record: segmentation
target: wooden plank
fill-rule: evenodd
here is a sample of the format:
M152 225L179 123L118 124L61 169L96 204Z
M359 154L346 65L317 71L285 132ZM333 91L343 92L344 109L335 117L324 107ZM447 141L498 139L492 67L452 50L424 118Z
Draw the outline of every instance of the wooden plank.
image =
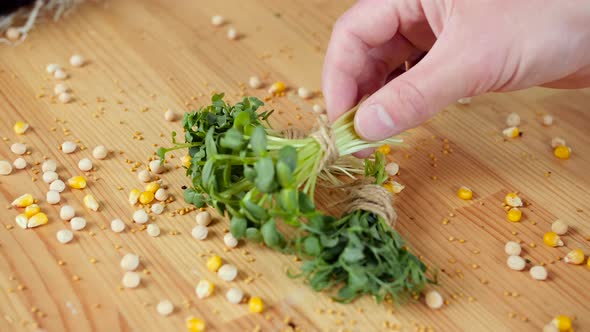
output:
M7 139L0 144L0 159L15 160L9 148L13 142L24 141L32 153L24 158L34 166L0 179L0 208L27 191L34 195L51 218L49 224L30 231L12 228L17 211L11 208L0 213L0 325L2 331L31 331L37 326L49 331L156 331L184 329L184 319L191 315L204 318L212 331L281 330L298 327L305 331L385 331L398 324L403 331L435 329L441 331L537 331L559 313L577 317L575 324L577 331L590 325L590 300L583 289L590 272L586 267L566 265L558 259L577 246L589 253L590 178L587 174L590 118L587 108L590 90L566 91L534 89L508 94L491 94L475 98L471 106L452 105L424 125L409 132L404 146L395 150L389 158L402 164L398 181L408 187L397 197L398 229L429 265L440 269L441 291L449 303L436 312L417 302L394 308L365 298L348 305L334 303L284 274L284 269L298 267L294 259L248 243L225 253L222 237L227 221L215 219L209 240L197 243L190 235L195 213L155 218L164 234L153 239L131 222L132 207L126 202L129 189L142 186L130 169L134 162L145 163L157 146L169 144L169 133L180 125L163 121L163 113L168 108L181 112L206 104L212 91L225 91L231 101L239 100L240 86L252 75L262 76L266 85L281 79L293 89L301 85L319 91L322 60L333 22L353 1L186 1L180 2L127 0L84 4L61 21L40 23L23 45L0 48L0 136ZM90 224L69 245L58 244L55 231L68 226L58 218L58 207L43 203L47 186L33 170L45 157L57 159L62 180L79 173L77 163L101 143L113 151L106 160L96 162L86 191L64 191L61 202L72 205ZM314 123L311 105L322 100L300 101L292 92L287 97L274 100L267 106L279 111L272 122L275 127L310 128ZM525 257L536 263L546 263L551 277L545 282L534 281L526 272L512 272L505 266L504 242L522 239ZM55 81L45 73L46 63L61 63L72 76L64 82L71 87L76 100L66 106L51 98ZM121 290L120 258L129 251L141 255L142 286L135 290ZM233 284L264 299L268 308L263 315L249 314L246 305L230 305L222 294ZM215 252L239 267L241 273L235 283L223 283L205 269L205 259ZM521 224L508 223L501 205L504 193L517 189L530 205ZM551 249L542 245L542 236L557 217L568 222L573 230L564 237L565 248ZM182 170L175 169L161 176L177 200L168 206L166 213L183 207L181 186L187 183ZM524 137L506 142L500 135L507 114L514 111L522 115ZM564 136L575 151L571 159L564 162L553 157L549 144L553 136ZM193 289L201 277L217 282L217 295L205 300L197 300ZM154 305L166 297L177 306L173 316L158 317ZM86 149L65 156L57 147L65 140L78 140ZM81 198L91 191L103 205L98 212L87 211ZM109 230L110 220L119 217L135 230L117 234ZM83 54L90 62L82 68L70 68L66 61L73 52ZM467 203L457 198L455 192L462 184L474 189L475 199ZM25 136L15 136L11 126L20 119L32 124ZM224 27L211 27L210 16L221 13L230 21ZM242 34L240 40L230 41L224 35L231 24ZM556 120L552 127L541 126L540 115L551 112ZM328 194L319 194L320 204L329 205L335 199ZM246 93L264 98L265 90L246 89ZM171 164L180 165L180 151ZM453 153L443 153L445 143Z

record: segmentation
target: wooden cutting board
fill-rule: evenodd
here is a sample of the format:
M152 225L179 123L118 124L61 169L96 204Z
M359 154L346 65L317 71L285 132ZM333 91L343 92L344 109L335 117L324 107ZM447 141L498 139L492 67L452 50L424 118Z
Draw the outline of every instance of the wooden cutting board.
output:
M240 85L256 74L268 84L281 79L292 89L288 96L272 100L267 107L279 111L272 121L275 127L307 128L315 122L310 108L322 98L303 102L292 93L300 85L319 91L322 60L333 22L353 1L197 1L131 0L84 4L61 21L40 23L25 42L15 47L0 46L0 137L0 159L15 160L9 148L13 142L26 142L32 154L25 156L30 166L0 180L0 331L183 331L185 318L192 315L205 319L210 331L281 331L298 328L303 331L385 331L398 329L408 331L538 331L558 313L575 317L576 331L590 328L590 297L587 292L590 270L585 266L570 266L558 260L576 246L590 254L590 181L589 90L573 91L534 89L508 94L491 94L475 98L470 106L452 105L422 126L409 132L404 147L394 149L389 158L402 166L397 181L407 186L395 201L400 217L397 228L428 264L440 270L440 291L449 302L439 311L429 310L421 301L402 306L374 303L369 297L347 305L332 303L327 296L312 292L302 281L286 277L285 268L298 266L294 259L248 243L226 252L221 238L228 222L217 218L206 241L198 242L190 236L195 212L171 217L168 213L183 207L181 186L188 183L181 169L173 169L161 177L177 200L153 221L162 227L162 236L153 239L131 222L132 207L126 202L129 189L142 186L132 168L134 162L145 163L158 146L169 144L169 133L180 128L179 122L164 122L163 115L168 108L181 113L207 103L212 91L225 91L231 101L239 100ZM87 190L63 192L61 204L68 203L90 224L67 245L57 243L55 232L68 226L58 218L58 207L43 202L48 187L36 172L44 157L57 159L62 180L78 173L77 163L101 143L113 151L106 160L95 161ZM4 208L17 196L31 192L51 218L49 224L28 231L13 226L17 210ZM550 277L546 282L534 281L528 273L508 270L503 246L507 240L523 240L524 256L534 263L546 263ZM141 255L142 285L136 290L122 290L120 259L127 251ZM52 97L55 81L44 70L49 62L65 66L75 100L65 106ZM250 314L246 305L231 305L223 295L232 284L264 299L267 308L263 314ZM214 252L241 269L237 282L224 283L205 268L205 260ZM506 192L517 189L529 204L522 223L508 223L501 203ZM572 230L563 238L567 246L555 250L542 245L542 236L558 218L568 222ZM500 134L508 113L521 114L523 137L505 141ZM563 136L574 150L571 160L557 160L552 154L550 142L553 136ZM217 294L205 300L197 300L194 290L199 278L208 278L217 284ZM170 317L159 317L154 306L162 299L170 299L177 308ZM75 140L86 149L65 156L58 148L64 140ZM99 200L102 208L96 213L84 208L81 197L92 192ZM109 230L110 219L122 218L130 228L118 235ZM461 201L455 193L459 186L469 186L475 193L474 201ZM20 119L32 126L25 136L15 136L11 126ZM78 52L89 60L83 68L70 68L68 58ZM217 29L209 23L213 14L225 15L229 23ZM228 26L234 26L242 37L233 42L225 38ZM540 117L547 113L555 115L555 125L542 127ZM246 94L265 97L265 90L244 89ZM321 203L330 204L330 196L322 195ZM180 165L180 151L171 165Z

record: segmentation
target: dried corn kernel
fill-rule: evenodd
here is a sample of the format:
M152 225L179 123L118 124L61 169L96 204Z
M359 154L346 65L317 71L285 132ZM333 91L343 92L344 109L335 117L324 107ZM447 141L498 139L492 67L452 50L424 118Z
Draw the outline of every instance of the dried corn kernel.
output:
M570 157L571 152L571 148L570 148L566 146L560 145L561 146L557 146L554 150L554 154L557 158L562 159L569 159Z
M520 134L519 128L517 127L511 127L507 128L502 131L503 135L509 138L515 138L519 136Z
M506 205L513 207L522 207L523 205L522 199L515 193L508 193L505 197L504 201Z
M568 316L562 315L558 315L552 320L552 324L561 332L565 332L570 331L572 327L572 323L570 318Z
M139 196L139 202L142 204L150 204L154 199L154 193L149 191L143 191Z
M129 194L129 195L128 199L130 204L133 205L137 204L139 197L141 192L137 189L132 189Z
M217 272L221 266L222 264L222 260L219 256L215 255L213 256L211 256L207 261L207 267L210 271L215 272Z
M522 212L520 209L516 208L512 208L508 211L507 216L508 220L512 222L520 222L522 218Z
M159 183L156 181L149 183L145 186L145 191L155 193L160 187Z
M41 211L39 206L37 204L33 204L31 205L30 205L25 208L24 215L28 218L30 218Z
M201 332L205 331L206 325L204 321L202 319L193 317L189 317L186 321L186 326L189 332Z
M48 223L48 218L46 214L42 212L40 212L31 217L28 221L27 226L28 228L32 228L43 225Z
M85 188L87 184L86 179L84 176L75 176L68 179L68 184L71 188L76 189L83 189Z
M553 232L546 232L543 238L543 242L547 245L551 247L555 247L562 246L565 244L563 242L557 234Z
M572 264L579 265L583 263L585 258L584 252L580 249L575 249L571 251L564 257L564 262Z
M13 129L16 134L21 135L25 133L28 129L29 128L29 124L22 121L19 121L14 124Z
M191 165L192 157L190 155L186 155L181 158L182 166L189 168Z
M261 298L259 297L251 297L249 301L248 300L248 305L250 312L255 313L261 313L264 309L264 304Z
M16 216L15 221L18 226L24 229L26 229L27 228L28 220L27 216L23 214L20 214Z
M34 203L34 199L32 195L30 194L25 194L15 199L11 204L15 207L19 207L21 208L29 206L33 204Z
M269 92L271 94L281 94L285 92L286 91L286 87L284 83L280 81L278 81L271 85Z
M213 283L207 280L204 279L200 281L199 282L195 290L197 295L200 300L209 296L214 292L215 286Z
M83 199L84 205L89 209L93 211L98 211L99 207L99 205L96 199L93 195L89 194L87 194Z
M473 194L472 190L466 187L463 186L459 188L457 193L458 197L464 200L471 200L473 196Z
M383 145L381 145L377 150L377 152L379 152L385 155L388 155L391 151L391 147L389 145L385 144Z

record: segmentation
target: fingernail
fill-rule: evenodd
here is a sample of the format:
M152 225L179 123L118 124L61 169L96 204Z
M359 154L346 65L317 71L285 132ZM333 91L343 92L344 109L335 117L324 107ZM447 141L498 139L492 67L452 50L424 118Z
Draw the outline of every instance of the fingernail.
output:
M373 141L389 138L395 134L395 124L391 116L381 104L372 104L367 106L361 106L355 117L355 129L362 138Z

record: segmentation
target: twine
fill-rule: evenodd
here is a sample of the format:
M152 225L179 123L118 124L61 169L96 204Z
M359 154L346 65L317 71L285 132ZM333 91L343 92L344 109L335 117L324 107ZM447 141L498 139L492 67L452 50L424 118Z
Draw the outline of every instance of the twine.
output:
M397 218L397 214L393 206L393 195L386 189L380 185L372 184L367 184L368 179L359 181L339 187L348 191L347 198L337 204L346 206L345 213L348 213L360 210L368 211L381 217L393 228L395 225Z
M325 170L328 167L334 164L338 160L339 156L338 149L334 137L332 128L328 122L328 118L324 115L320 115L318 122L319 129L311 135L319 144L323 153L319 166L319 171Z

